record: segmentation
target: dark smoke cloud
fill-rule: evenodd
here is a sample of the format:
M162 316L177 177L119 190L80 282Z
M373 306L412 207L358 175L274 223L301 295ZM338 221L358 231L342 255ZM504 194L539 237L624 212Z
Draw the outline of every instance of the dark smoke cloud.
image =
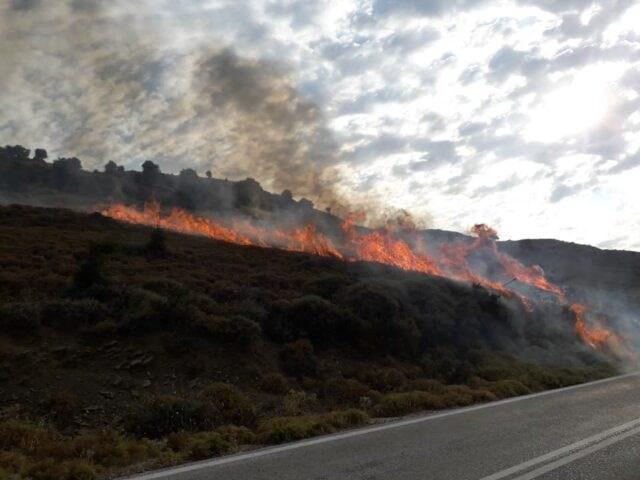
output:
M257 179L269 179L270 185L277 190L292 189L297 193L319 200L324 204L334 204L338 201L332 187L337 178L327 172L337 161L338 147L326 125L318 106L302 98L294 88L283 67L265 61L244 59L228 48L208 55L196 63L196 85L204 101L197 109L200 115L210 110L220 112L233 126L226 139L238 153L237 169L250 171Z
M289 189L297 196L310 198L320 207L342 205L343 211L350 209L335 191L338 178L334 168L339 161L339 149L318 106L296 91L294 77L284 64L240 54L232 47L213 48L208 44L195 41L177 46L172 35L174 25L164 9L143 1L136 12L117 1L109 5L83 0L42 4L25 0L12 2L13 11L2 22L2 58L8 62L10 74L0 81L5 88L0 97L0 104L16 112L14 118L0 126L0 143L44 146L55 156L78 156L87 168L101 168L109 159L135 168L148 159L158 162L164 171L176 171L190 167L202 172L211 169L216 176L238 179L252 176L267 189L278 191Z

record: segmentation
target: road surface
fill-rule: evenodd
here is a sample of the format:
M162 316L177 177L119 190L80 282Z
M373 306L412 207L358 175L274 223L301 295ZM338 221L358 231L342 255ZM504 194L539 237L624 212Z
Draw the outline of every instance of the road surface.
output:
M132 477L137 480L379 480L569 480L573 479L614 480L640 480L640 375L634 373L596 382L462 409L410 418L394 422L206 461Z

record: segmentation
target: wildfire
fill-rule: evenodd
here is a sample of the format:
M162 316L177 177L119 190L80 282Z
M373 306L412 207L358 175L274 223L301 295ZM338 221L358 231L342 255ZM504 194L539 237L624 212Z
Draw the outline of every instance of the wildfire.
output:
M532 309L531 300L506 286L516 280L521 283L552 295L562 304L566 304L566 296L563 290L546 279L541 268L537 266L526 266L507 254L500 252L495 241L498 237L496 231L483 224L474 225L472 232L477 236L472 241L445 244L435 251L429 251L418 239L411 245L389 227L372 231L361 231L355 223L362 218L354 216L348 218L342 223L343 238L334 240L317 230L313 224L287 230L261 227L248 221L232 220L226 223L209 218L194 215L181 209L175 208L164 214L157 202L148 202L142 210L121 204L110 205L101 212L105 215L125 222L147 225L189 234L201 235L214 239L237 244L279 248L291 251L304 252L351 261L368 261L391 265L398 268L482 285L508 298L517 298L528 311ZM621 345L619 338L601 325L590 327L587 321L587 308L580 304L572 304L569 309L575 314L575 331L583 341L594 348L601 348L612 343ZM480 271L476 264L480 264L485 271Z
M585 342L594 347L601 347L614 335L609 331L601 327L596 327L588 328L586 324L586 319L587 309L584 305L578 304L573 304L570 308L576 317L575 329L578 334Z

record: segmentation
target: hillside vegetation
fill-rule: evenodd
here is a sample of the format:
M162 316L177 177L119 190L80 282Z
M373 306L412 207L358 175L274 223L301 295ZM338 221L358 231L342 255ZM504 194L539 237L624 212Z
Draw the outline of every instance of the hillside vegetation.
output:
M103 478L326 433L415 412L456 407L568 385L609 375L615 370L578 342L567 318L566 327L544 328L546 314L562 317L563 311L535 311L527 316L508 307L500 298L481 288L373 264L341 262L337 260L256 247L245 247L117 223L100 215L20 206L0 207L0 478L65 479ZM540 363L527 363L512 354L526 351Z

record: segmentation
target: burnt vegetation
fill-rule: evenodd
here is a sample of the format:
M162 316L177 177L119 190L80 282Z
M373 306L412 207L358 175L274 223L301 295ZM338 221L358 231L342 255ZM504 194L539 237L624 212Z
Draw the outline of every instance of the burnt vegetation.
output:
M389 267L261 248L240 246L119 223L100 215L22 206L0 207L0 478L91 479L194 460L253 447L299 439L409 413L461 406L568 385L613 374L614 368L576 340L570 319L555 330L544 327L546 315L563 316L561 306L538 307L527 319L486 289Z

